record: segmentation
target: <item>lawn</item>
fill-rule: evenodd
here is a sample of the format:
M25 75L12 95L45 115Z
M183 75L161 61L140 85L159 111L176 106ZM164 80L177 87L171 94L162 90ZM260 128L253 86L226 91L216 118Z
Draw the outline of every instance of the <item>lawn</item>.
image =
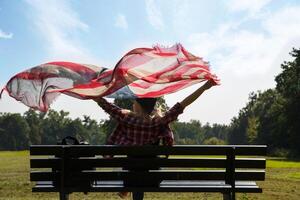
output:
M31 188L32 184L29 180L29 151L20 151L18 152L0 152L0 200L50 200L58 199L58 194L56 193L47 194L43 193L39 193L31 194ZM250 200L254 199L271 200L280 200L284 199L289 200L298 200L300 196L300 161L291 161L283 159L272 158L267 161L267 168L266 181L258 183L263 189L263 194L238 194L236 199ZM222 199L222 194L196 193L146 193L145 200L155 199L162 200L168 200L184 199L188 200L195 199L211 200L216 199ZM115 193L91 193L87 195L76 193L71 195L71 200L81 200L83 199L88 200L101 199L106 200L119 199Z

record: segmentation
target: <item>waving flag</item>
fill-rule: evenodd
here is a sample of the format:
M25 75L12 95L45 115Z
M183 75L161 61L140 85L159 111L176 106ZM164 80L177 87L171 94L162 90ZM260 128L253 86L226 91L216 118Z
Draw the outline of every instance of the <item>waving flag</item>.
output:
M159 97L180 90L196 83L211 79L218 83L217 77L210 72L208 63L186 51L181 44L177 44L169 48L165 48L158 46L151 48L137 48L127 53L116 65L114 69L109 69L93 65L81 64L69 62L51 62L34 67L18 74L12 77L8 82L4 89L8 92L10 96L30 107L43 111L47 111L52 101L61 93L81 99L91 99L100 96L106 96L112 98L142 98Z

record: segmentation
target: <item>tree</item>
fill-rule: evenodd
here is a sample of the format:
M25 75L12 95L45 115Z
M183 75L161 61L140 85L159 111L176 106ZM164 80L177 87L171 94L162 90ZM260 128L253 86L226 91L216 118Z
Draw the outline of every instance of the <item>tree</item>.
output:
M30 136L30 144L41 144L42 140L42 134L43 136L42 130L42 126L41 128L43 117L44 119L45 114L40 112L41 113L36 113L38 112L32 109L30 109L24 113L24 118L27 122L28 125L30 129L29 138Z
M173 122L171 125L171 127L174 133L175 139L176 144L199 144L203 142L204 136L202 129L201 124L198 120L192 120L189 122Z
M66 127L67 124L70 123L71 119L67 117L69 113L64 111L62 111L58 112L53 110L49 110L45 118L42 123L42 134L43 132L42 139L42 144L56 144L60 141L67 135L64 131Z
M223 140L227 140L228 136L228 127L227 125L219 124L215 124L217 123L212 124L212 126L208 123L207 123L201 128L203 129L204 139L209 139L207 138L215 137Z
M234 117L230 125L230 130L229 139L230 143L238 144L267 144L269 152L278 152L278 150L290 151L291 155L296 156L300 156L300 145L298 144L300 140L300 90L300 49L292 49L294 50L290 53L294 60L288 62L284 62L281 66L283 70L280 74L275 77L276 85L276 89L269 89L263 92L259 91L255 93L251 93L249 97L249 101L244 108L240 110L238 117Z
M89 134L89 140L90 144L98 145L100 144L104 144L105 142L105 138L106 138L103 131L102 127L100 123L97 123L97 121L92 119L88 116L84 116L83 123L83 125L87 133L88 136Z
M293 49L290 55L295 59L288 62L284 62L280 67L284 70L280 74L276 76L275 80L277 84L276 87L277 90L283 97L285 99L283 107L284 107L283 111L286 118L286 134L289 139L289 142L291 146L292 154L300 156L300 144L299 146L300 136L299 132L300 130L300 72L300 49Z
M251 144L255 144L257 139L258 131L259 122L258 117L252 116L248 118L248 125L246 130L246 134L248 138L247 139L250 145Z
M29 132L30 130L28 125L25 119L19 114L13 114L5 113L0 115L0 149L7 150L23 150L28 148L29 146Z

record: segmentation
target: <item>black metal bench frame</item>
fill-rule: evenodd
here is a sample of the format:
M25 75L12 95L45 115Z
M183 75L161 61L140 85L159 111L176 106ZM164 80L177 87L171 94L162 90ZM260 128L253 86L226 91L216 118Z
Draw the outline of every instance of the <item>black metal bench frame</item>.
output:
M235 193L261 193L262 189L257 185L255 181L261 181L265 179L265 175L266 161L264 157L266 154L266 145L200 145L184 146L180 145L171 147L161 146L151 146L133 147L98 145L32 145L30 148L30 163L31 169L30 176L30 180L36 182L35 186L32 188L32 192L59 192L60 196L60 200L68 200L69 196L72 192L115 192L119 191L142 192L218 192L223 193L223 199L235 199ZM159 186L127 186L123 184L124 180L138 181L142 178L144 182L158 180L162 181ZM124 170L124 168L145 168L146 165L149 170ZM110 155L113 157L108 158L102 155Z

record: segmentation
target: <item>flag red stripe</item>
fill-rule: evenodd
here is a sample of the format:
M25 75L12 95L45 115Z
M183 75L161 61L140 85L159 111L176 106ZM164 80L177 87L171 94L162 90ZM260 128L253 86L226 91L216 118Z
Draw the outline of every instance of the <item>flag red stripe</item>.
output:
M156 97L158 97L164 95L166 93L175 92L173 91L178 90L188 84L189 84L190 80L181 80L183 81L179 81L177 84L165 87L163 89L155 91L153 91L143 94L136 94L138 98Z
M50 62L45 64L48 65L46 64L53 65L57 65L57 66L66 68L78 73L86 74L86 73L90 74L94 74L95 72L95 71L83 65L77 63L67 62Z

